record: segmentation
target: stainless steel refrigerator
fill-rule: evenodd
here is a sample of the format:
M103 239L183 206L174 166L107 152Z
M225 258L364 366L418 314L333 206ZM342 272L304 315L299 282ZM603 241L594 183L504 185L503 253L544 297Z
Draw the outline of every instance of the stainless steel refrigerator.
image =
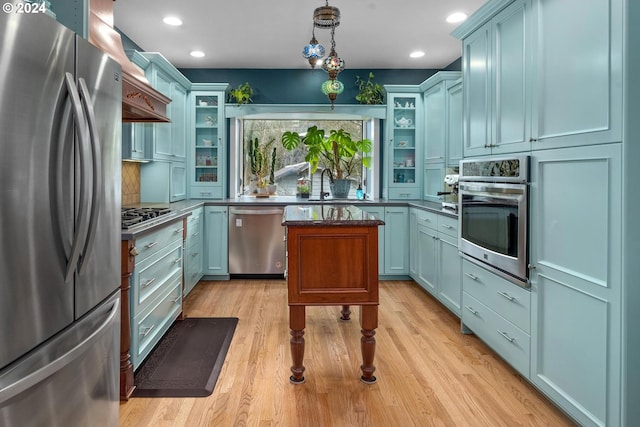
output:
M47 15L2 13L0 17L0 426L117 426L119 406L120 274L120 173L121 93L120 68L118 64Z

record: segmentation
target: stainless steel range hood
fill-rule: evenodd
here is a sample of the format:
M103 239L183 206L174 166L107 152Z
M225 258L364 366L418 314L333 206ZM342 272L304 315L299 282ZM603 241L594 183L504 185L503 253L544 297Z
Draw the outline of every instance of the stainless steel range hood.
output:
M120 34L114 29L113 12L113 0L90 0L89 42L105 52L122 65L122 122L171 122L167 115L166 106L172 101L152 87L146 78L142 69L130 61L124 51Z

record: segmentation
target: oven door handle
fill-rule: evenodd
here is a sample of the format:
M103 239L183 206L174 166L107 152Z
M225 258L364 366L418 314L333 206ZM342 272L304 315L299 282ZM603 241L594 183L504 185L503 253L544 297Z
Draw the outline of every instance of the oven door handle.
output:
M498 197L514 195L517 196L521 196L526 193L526 184L502 184L474 182L465 182L459 184L460 191L471 192L475 194L479 194Z

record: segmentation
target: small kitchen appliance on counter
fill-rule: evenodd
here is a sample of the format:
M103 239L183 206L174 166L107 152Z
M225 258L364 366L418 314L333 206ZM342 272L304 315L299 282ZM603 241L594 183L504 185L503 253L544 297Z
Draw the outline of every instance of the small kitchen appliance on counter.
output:
M458 210L458 188L459 174L446 174L444 180L445 184L447 184L452 190L445 192L438 192L437 195L442 195L449 196L442 203L442 207L446 209L450 209L456 211Z

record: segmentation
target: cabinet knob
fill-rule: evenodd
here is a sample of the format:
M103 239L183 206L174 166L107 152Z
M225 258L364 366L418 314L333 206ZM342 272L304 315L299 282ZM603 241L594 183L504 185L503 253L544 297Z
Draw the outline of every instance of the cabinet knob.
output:
M130 249L129 254L134 257L138 255L139 253L136 247L135 246Z
M532 264L528 264L528 269L532 270L537 268L536 267L536 266Z
M536 138L530 137L529 142L535 142L539 140Z

